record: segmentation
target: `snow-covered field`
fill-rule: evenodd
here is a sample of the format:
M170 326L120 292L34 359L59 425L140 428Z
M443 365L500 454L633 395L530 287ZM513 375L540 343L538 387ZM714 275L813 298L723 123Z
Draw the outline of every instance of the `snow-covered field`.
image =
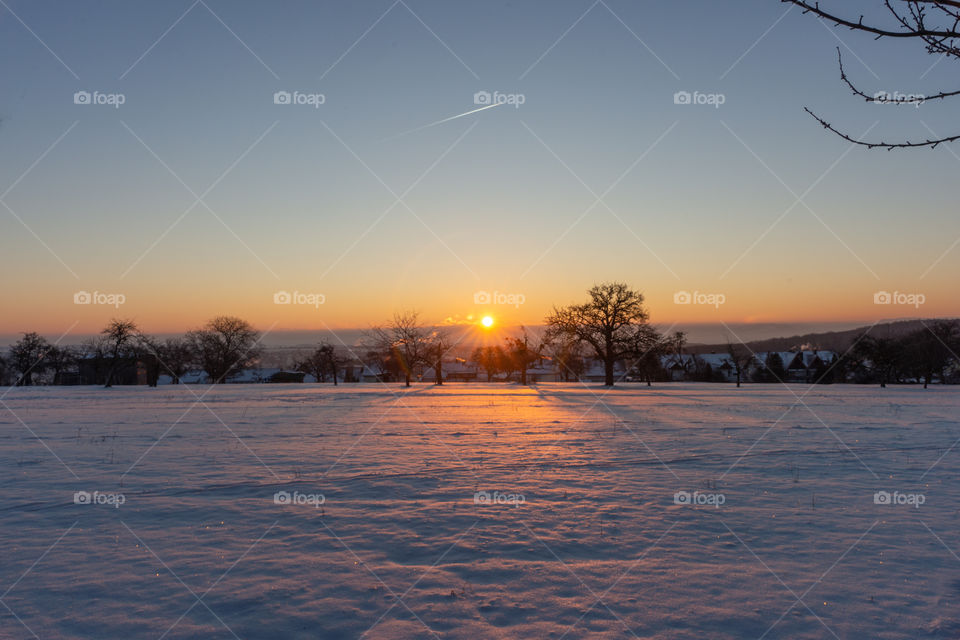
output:
M230 385L207 387L0 389L0 637L5 638L513 638L955 638L960 636L960 445L960 392L952 388L793 387L677 384L620 387L608 392L597 386L449 384L443 387Z

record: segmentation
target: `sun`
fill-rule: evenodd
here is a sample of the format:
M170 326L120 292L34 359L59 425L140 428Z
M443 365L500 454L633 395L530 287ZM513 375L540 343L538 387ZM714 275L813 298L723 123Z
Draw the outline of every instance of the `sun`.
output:
M481 318L481 324L486 328L491 328L494 324L494 318L488 315Z

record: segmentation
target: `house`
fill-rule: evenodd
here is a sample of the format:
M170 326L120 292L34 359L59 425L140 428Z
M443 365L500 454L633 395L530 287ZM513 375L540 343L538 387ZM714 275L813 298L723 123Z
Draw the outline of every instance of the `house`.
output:
M442 371L443 381L476 381L478 378L478 367L461 358L456 359L442 364ZM436 382L436 374L434 366L426 369L421 377L421 381L426 382Z
M694 370L693 354L672 354L670 355L662 356L660 360L661 366L667 374L669 381L681 381L689 379L690 375Z
M527 382L530 384L535 384L543 382L561 382L563 378L562 372L554 365L550 359L543 358L532 364L526 371Z
M579 379L584 382L596 382L603 383L606 381L605 370L605 365L603 361L596 359L588 359L585 363L584 372L580 374ZM614 366L614 381L622 381L625 377L626 371L622 362L617 362Z
M370 383L383 382L389 382L391 378L390 374L383 371L378 367L365 364L356 367L356 369L351 371L351 378L358 382Z
M730 382L736 380L736 370L727 354L711 353L707 354L673 354L661 357L661 366L667 374L669 380L674 381L694 380L699 381L719 381Z
M835 352L826 350L812 350L804 349L799 351L771 352L761 352L757 354L757 365L758 372L770 367L774 376L784 382L802 382L809 383L814 382L837 360L838 356ZM782 371L777 372L775 367L771 367L771 363L775 361L774 355L778 356L782 366Z
M711 354L700 354L695 357L695 362L699 361L701 367L705 368L708 367L714 378L724 382L732 382L736 381L736 369L729 356L725 354L709 353ZM747 377L745 374L749 372L744 372L743 378Z

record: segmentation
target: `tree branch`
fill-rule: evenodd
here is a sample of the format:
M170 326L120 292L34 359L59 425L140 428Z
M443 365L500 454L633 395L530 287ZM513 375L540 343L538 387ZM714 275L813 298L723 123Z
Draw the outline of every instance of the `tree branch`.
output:
M869 142L856 139L845 133L837 129L829 123L805 106L804 110L820 123L823 127L850 143L865 147L869 149L880 148L890 150L904 148L915 148L924 147L935 148L941 144L948 143L960 140L960 135L953 136L936 139L930 139L920 142L911 142L889 143L881 141L877 142Z
M781 0L781 2L788 3L801 7L805 13L811 13L834 23L839 26L844 26L856 30L874 34L878 37L905 38L960 38L960 31L953 29L943 30L929 29L922 25L922 21L914 28L909 27L904 31L894 31L870 25L864 24L862 14L857 23L820 9L818 2L811 3L806 0ZM943 4L946 0L928 0L937 4ZM920 2L925 0L904 0L913 3Z
M891 102L890 100L879 97L879 93L871 96L862 91L850 81L847 75L843 64L842 55L839 47L837 47L838 59L839 67L842 81L851 89L854 94L861 97L870 102L885 104ZM960 90L941 92L933 95L927 95L915 94L905 100L899 101L892 101L897 104L921 104L927 101L940 99L944 99L960 95Z

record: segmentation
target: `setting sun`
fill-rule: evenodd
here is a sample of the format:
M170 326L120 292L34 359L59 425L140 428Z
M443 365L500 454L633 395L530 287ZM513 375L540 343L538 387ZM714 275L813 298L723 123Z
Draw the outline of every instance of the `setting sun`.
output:
M489 328L493 326L494 322L494 318L488 315L481 318L481 323L484 327Z

